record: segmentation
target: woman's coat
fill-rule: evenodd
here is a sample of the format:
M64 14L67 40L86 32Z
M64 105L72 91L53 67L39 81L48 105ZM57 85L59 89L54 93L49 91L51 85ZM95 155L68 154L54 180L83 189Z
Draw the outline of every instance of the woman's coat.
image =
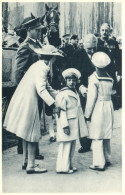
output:
M49 67L44 63L45 62L41 60L31 65L31 66L26 73L19 84L10 102L6 115L4 123L4 127L9 131L13 133L27 141L32 142L38 142L41 136L40 131L40 119L38 105L38 95L42 98L45 103L50 106L55 102L54 99L56 94L57 94L55 90L52 89L49 85L47 81L47 75L49 71Z
M60 113L60 117L57 117L57 141L61 142L62 141L69 141L79 139L79 137L84 137L88 135L87 129L84 117L80 103L79 95L67 87L65 88L64 88L57 94L56 99L56 106L61 109ZM70 130L70 135L66 135L63 128L68 126Z
M89 128L89 138L92 139L110 139L112 134L113 126L113 114L114 112L112 103L111 98L113 83L113 79L109 77L99 77L95 71L90 77L89 80L88 90L86 107L85 112L85 116L86 118L90 118L91 116L91 122L88 124Z

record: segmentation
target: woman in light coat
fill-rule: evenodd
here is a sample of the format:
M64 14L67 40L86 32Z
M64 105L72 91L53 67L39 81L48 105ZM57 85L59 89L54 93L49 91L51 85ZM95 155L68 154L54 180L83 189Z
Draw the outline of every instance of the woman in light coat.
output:
M73 167L72 160L74 153L76 144L76 140L80 138L80 137L87 136L88 134L86 125L84 117L80 103L80 99L78 94L76 90L75 90L77 82L81 74L78 70L71 68L70 68L66 70L62 73L66 83L66 87L62 89L61 90L57 95L56 98L56 105L60 110L60 114L57 118L57 140L59 143L56 171L58 173L73 173L76 169L77 168Z
M102 52L97 52L92 56L92 61L96 68L96 72L95 72L90 76L89 81L87 99L86 107L85 112L86 121L89 121L88 125L89 129L89 138L92 139L93 160L93 164L90 167L91 169L96 170L101 170L101 171L105 169L105 164L106 166L110 165L111 155L110 140L112 135L113 125L113 114L114 112L112 103L111 99L113 83L113 79L110 76L106 71L106 67L110 64L110 59L106 53Z
M46 169L43 169L35 166L35 156L36 144L39 140L41 136L40 131L40 119L38 103L38 99L39 97L49 106L54 105L55 100L54 100L57 93L56 91L52 89L48 83L47 79L47 75L49 71L50 70L49 65L50 60L52 60L54 56L58 55L62 56L57 51L55 47L50 45L46 45L48 46L43 46L43 48L41 49L35 49L34 51L39 54L42 55L42 60L40 60L33 64L28 70L20 82L12 98L7 111L4 123L4 127L9 131L15 134L19 137L23 139L23 164L22 168L26 167L27 165L27 173L41 173L46 172ZM28 160L27 157L27 143L28 145Z

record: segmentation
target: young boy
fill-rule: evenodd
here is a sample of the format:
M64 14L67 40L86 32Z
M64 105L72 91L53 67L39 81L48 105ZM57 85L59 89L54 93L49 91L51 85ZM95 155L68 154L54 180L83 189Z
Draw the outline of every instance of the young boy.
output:
M86 121L89 121L89 138L92 139L93 160L93 164L90 167L90 169L102 171L104 171L105 167L110 165L111 154L110 141L112 133L113 127L113 107L111 99L113 83L113 80L108 73L107 74L106 68L110 63L111 61L107 54L103 52L97 52L92 56L92 61L96 69L96 71L89 77L89 81L87 97L87 101L86 105L85 114Z
M76 143L76 139L78 139L81 137L87 136L88 135L85 121L80 102L79 96L76 90L76 86L79 78L80 78L81 74L78 70L73 68L71 68L64 70L62 74L65 81L66 87L65 87L57 94L56 99L56 105L60 110L60 114L57 118L57 140L59 143L58 154L57 159L56 172L59 173L68 173L68 174L72 173L77 170L74 166L73 168L72 159L74 154Z

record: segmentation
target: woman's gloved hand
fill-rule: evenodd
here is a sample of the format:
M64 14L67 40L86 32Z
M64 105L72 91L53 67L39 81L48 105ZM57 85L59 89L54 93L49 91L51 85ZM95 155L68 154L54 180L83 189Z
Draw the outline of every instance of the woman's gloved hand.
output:
M62 129L64 129L64 133L67 135L70 135L70 131L69 126L66 127Z

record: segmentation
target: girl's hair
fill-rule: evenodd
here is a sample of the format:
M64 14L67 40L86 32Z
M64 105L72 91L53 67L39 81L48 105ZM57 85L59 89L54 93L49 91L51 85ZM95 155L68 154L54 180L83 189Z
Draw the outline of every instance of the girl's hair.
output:
M66 85L66 80L72 78L76 79L76 80L78 84L79 80L76 74L74 73L70 73L72 74L68 74L64 79L63 77L62 83L63 85L61 86L65 87Z

